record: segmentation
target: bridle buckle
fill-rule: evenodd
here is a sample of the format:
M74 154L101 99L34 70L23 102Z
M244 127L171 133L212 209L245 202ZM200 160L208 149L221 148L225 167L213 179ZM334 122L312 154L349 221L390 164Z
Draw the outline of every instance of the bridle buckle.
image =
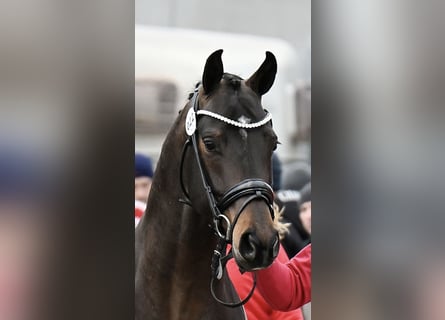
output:
M225 214L220 214L214 219L215 229L216 232L219 237L226 240L228 242L230 241L229 237L231 233L231 225L230 221L227 216L223 215ZM220 221L223 219L227 226L226 229L226 233L225 235L221 232L220 227Z

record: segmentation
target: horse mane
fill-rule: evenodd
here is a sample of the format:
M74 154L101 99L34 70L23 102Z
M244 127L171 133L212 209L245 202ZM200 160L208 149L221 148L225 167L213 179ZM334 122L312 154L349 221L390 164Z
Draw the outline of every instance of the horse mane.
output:
M235 90L239 90L241 85L241 82L242 78L233 74L225 73L224 72L223 79L227 81L228 85L233 89Z
M275 229L277 230L279 234L280 240L283 240L284 238L290 231L289 229L291 225L291 223L287 223L283 221L283 217L284 207L280 208L275 202L273 205L273 209L275 214L274 225Z
M190 92L188 96L188 100L189 100L193 97L194 91L193 91L191 92ZM201 83L201 81L199 81L195 84L194 89L198 88Z

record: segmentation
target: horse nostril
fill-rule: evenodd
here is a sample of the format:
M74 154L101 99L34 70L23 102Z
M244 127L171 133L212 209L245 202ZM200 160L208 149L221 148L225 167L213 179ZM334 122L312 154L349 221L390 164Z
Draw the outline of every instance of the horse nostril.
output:
M257 248L259 244L259 240L258 239L254 234L250 233L245 233L242 237L240 242L240 246L239 250L241 254L245 259L249 261L253 261L255 259L257 252Z
M278 235L272 238L268 244L263 244L256 234L251 232L246 232L248 233L243 234L240 240L239 248L239 252L241 255L247 262L252 263L256 262L259 266L265 266L270 264L277 256L280 248L280 244Z

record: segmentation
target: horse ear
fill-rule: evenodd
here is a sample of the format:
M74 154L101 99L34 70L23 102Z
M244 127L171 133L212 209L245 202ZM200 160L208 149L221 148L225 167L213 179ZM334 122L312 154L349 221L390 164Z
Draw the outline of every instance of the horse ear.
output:
M264 61L257 71L246 81L246 85L248 86L261 97L264 94L269 91L274 82L277 70L277 62L275 56L270 52L266 50L266 57Z
M202 81L205 93L208 94L218 85L224 73L223 69L223 65L221 57L223 50L221 49L212 53L207 59L204 69Z

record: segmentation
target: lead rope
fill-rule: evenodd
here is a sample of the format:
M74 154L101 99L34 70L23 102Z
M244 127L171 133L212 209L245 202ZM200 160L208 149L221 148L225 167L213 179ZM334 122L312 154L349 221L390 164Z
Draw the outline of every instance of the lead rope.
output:
M210 284L210 287L211 293L214 299L219 303L227 307L234 308L242 306L248 302L248 301L252 296L255 290L256 286L256 275L257 274L253 273L253 285L251 290L247 296L246 297L246 298L238 302L232 303L226 302L219 299L216 295L214 291L214 286L213 284L215 279L212 277Z

